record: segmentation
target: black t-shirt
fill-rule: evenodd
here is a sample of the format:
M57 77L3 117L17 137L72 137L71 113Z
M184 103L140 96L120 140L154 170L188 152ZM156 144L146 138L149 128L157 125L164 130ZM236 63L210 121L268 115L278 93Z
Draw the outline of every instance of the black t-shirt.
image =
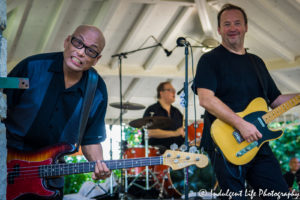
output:
M166 147L168 150L172 144L175 143L179 146L183 144L184 142L184 138L180 136L176 137L160 138L149 138L149 145L160 145ZM179 110L173 106L171 106L170 115L172 122L168 127L161 129L164 130L169 130L173 131L183 126L183 116ZM153 113L153 116L160 116L169 117L167 111L161 106L159 102L157 102L147 108L144 114L144 118L145 117L151 116L151 113Z
M287 172L285 175L284 173L284 177L287 183L289 188L291 188L293 185L295 180L299 186L299 190L300 188L300 170L298 170L295 174L291 172Z
M215 93L215 95L235 112L242 112L252 100L257 97L264 97L264 93L259 81L257 74L254 67L258 67L266 92L267 97L271 103L281 94L270 75L263 61L258 57L249 53L242 55L235 54L230 52L221 45L210 52L203 55L200 59L198 63L196 75L192 87L196 93L198 88L203 88L211 90ZM212 150L214 147L210 132L210 128L212 123L216 118L205 110L204 119L204 125L203 136L201 144L206 150ZM257 66L253 66L253 63L249 57L252 56L255 61Z

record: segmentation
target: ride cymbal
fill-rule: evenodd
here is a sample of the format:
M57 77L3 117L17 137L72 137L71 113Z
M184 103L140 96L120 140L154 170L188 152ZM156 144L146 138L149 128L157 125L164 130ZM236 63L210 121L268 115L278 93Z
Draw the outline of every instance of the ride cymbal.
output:
M140 110L145 108L145 106L141 104L127 102L123 102L125 103L122 103L122 109L127 110ZM117 102L113 103L108 104L112 107L116 108L121 109L121 104L120 102Z

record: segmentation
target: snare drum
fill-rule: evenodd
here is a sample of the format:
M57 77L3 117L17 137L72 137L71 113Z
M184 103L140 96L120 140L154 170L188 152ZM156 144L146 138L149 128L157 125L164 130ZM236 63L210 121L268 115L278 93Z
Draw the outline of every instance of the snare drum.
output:
M127 148L124 153L124 159L134 158L138 158L145 157L145 147L143 146L139 146L135 147ZM126 168L128 177L134 177L139 175L141 176L145 176L146 172L144 171L145 169L145 167L136 167L134 168L128 168L127 170ZM153 147L149 146L148 151L149 152L148 157L160 156L159 150L157 147ZM148 169L153 171L153 166L149 166ZM140 174L141 173L143 174Z

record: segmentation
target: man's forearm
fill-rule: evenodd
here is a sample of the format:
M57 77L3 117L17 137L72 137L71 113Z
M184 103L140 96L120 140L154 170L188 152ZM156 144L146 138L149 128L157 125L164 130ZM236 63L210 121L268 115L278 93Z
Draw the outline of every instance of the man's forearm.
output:
M102 145L100 144L93 144L89 145L83 145L82 147L82 151L87 160L90 161L103 160L103 154Z

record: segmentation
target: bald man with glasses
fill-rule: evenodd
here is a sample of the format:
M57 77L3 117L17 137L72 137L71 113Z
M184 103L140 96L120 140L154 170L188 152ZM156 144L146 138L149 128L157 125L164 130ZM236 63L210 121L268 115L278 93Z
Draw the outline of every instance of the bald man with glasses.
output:
M8 75L12 77L29 77L30 87L26 90L18 90L6 89L8 107L7 118L5 122L7 130L7 146L24 151L36 151L42 148L62 142L73 144L78 142L79 134L80 114L83 98L85 93L89 70L93 70L93 73L97 73L92 67L96 64L101 57L101 53L105 45L105 40L103 34L97 27L86 25L79 25L75 31L64 40L64 52L47 53L31 56L21 61ZM106 139L105 120L104 122L107 106L107 91L106 86L102 78L97 74L98 80L95 94L84 133L81 142L82 151L85 157L90 161L97 161L92 178L96 180L108 178L111 172L107 167L104 162L100 162L103 158L101 142ZM61 191L59 195L54 198L58 199L62 199L63 183L60 179L50 179L46 182L52 187L57 188ZM31 195L26 199L33 199Z

